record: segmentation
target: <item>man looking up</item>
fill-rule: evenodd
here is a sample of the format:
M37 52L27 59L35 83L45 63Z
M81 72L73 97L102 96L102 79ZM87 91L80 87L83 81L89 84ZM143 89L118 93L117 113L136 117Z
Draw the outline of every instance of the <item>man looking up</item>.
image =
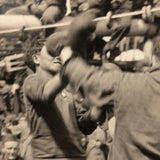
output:
M62 68L60 56L62 49L68 49L65 46L67 42L67 35L63 32L56 32L48 38L45 44L41 44L37 47L38 42L35 42L29 55L32 58L35 65L35 73L27 77L24 83L24 94L27 114L28 120L31 130L33 137L32 141L33 155L33 160L53 160L61 158L72 160L72 159L83 160L85 157L85 151L81 144L81 140L84 136L79 132L78 126L87 134L92 132L96 128L96 124L90 120L88 114L82 118L81 114L84 110L81 108L81 104L76 103L73 98L72 94L66 90L61 90L66 86L62 82L60 76L61 66ZM76 111L79 111L79 114L75 115Z

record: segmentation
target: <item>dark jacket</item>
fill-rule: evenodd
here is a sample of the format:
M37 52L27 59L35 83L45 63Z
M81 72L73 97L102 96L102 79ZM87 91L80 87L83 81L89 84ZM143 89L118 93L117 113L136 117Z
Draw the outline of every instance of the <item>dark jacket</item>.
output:
M149 72L145 73L132 73L122 72L119 70L111 72L109 71L107 72L103 70L96 70L90 67L82 60L77 58L72 60L67 64L64 75L67 77L72 85L78 86L84 90L85 95L90 101L94 105L101 106L105 105L109 103L113 103L115 108L115 114L117 121L115 131L115 135L113 141L112 147L109 156L109 160L156 160L160 159L160 138L159 134L160 130L160 115L159 117L160 109L160 67L154 69Z

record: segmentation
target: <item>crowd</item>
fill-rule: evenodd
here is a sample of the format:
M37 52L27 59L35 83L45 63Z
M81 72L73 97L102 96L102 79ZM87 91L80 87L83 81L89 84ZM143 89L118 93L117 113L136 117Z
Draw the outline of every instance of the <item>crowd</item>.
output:
M152 8L158 8L160 4L160 0L68 0L9 0L0 2L0 15L31 15L36 16L43 25L72 21L70 25L62 27L45 29L35 33L25 32L22 25L21 32L11 38L5 37L0 37L0 138L0 160L115 160L156 160L160 159L160 140L159 136L160 126L159 110L160 80L159 70L160 62L160 38L159 34L160 16L160 11L152 12ZM120 18L112 19L112 15L121 14L141 10L143 13L132 16L123 16ZM98 21L94 21L95 18L104 16L106 20ZM145 34L139 34L139 31L146 30ZM104 33L109 33L109 37Z

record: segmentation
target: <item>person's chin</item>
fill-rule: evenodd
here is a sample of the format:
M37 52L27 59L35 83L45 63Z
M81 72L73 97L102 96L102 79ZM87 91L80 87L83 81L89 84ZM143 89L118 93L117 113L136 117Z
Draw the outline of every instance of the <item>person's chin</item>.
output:
M60 64L56 64L55 67L57 71L60 71L62 67L62 65Z
M58 66L54 67L55 68L50 70L54 73L56 73L60 72L61 68L61 66Z

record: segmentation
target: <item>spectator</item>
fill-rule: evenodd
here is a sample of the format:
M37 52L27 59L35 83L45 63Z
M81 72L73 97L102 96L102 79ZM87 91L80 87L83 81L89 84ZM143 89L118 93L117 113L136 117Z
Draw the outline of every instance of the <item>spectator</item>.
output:
M4 14L14 15L16 14L27 15L32 14L37 16L37 17L41 19L43 24L49 24L54 23L59 20L65 15L66 11L66 0L36 0L32 1L28 0L24 3L26 4L9 10Z
M5 136L4 138L3 136L2 143L2 148L3 146L2 151L2 155L0 159L3 160L22 160L20 156L18 155L19 151L19 142L16 137L12 136Z
M21 157L25 160L32 160L31 142L31 140L32 136L31 136L29 127L25 117L23 116L21 116L17 122L19 122L15 124L15 121L13 121L11 125L7 127L11 130L12 134L13 135L19 137L20 137L20 153Z
M107 0L70 0L71 8L71 14L72 16L76 16L82 12L84 12L90 10L94 10L94 14L97 16L103 16L108 12L109 6L110 8L109 1Z

